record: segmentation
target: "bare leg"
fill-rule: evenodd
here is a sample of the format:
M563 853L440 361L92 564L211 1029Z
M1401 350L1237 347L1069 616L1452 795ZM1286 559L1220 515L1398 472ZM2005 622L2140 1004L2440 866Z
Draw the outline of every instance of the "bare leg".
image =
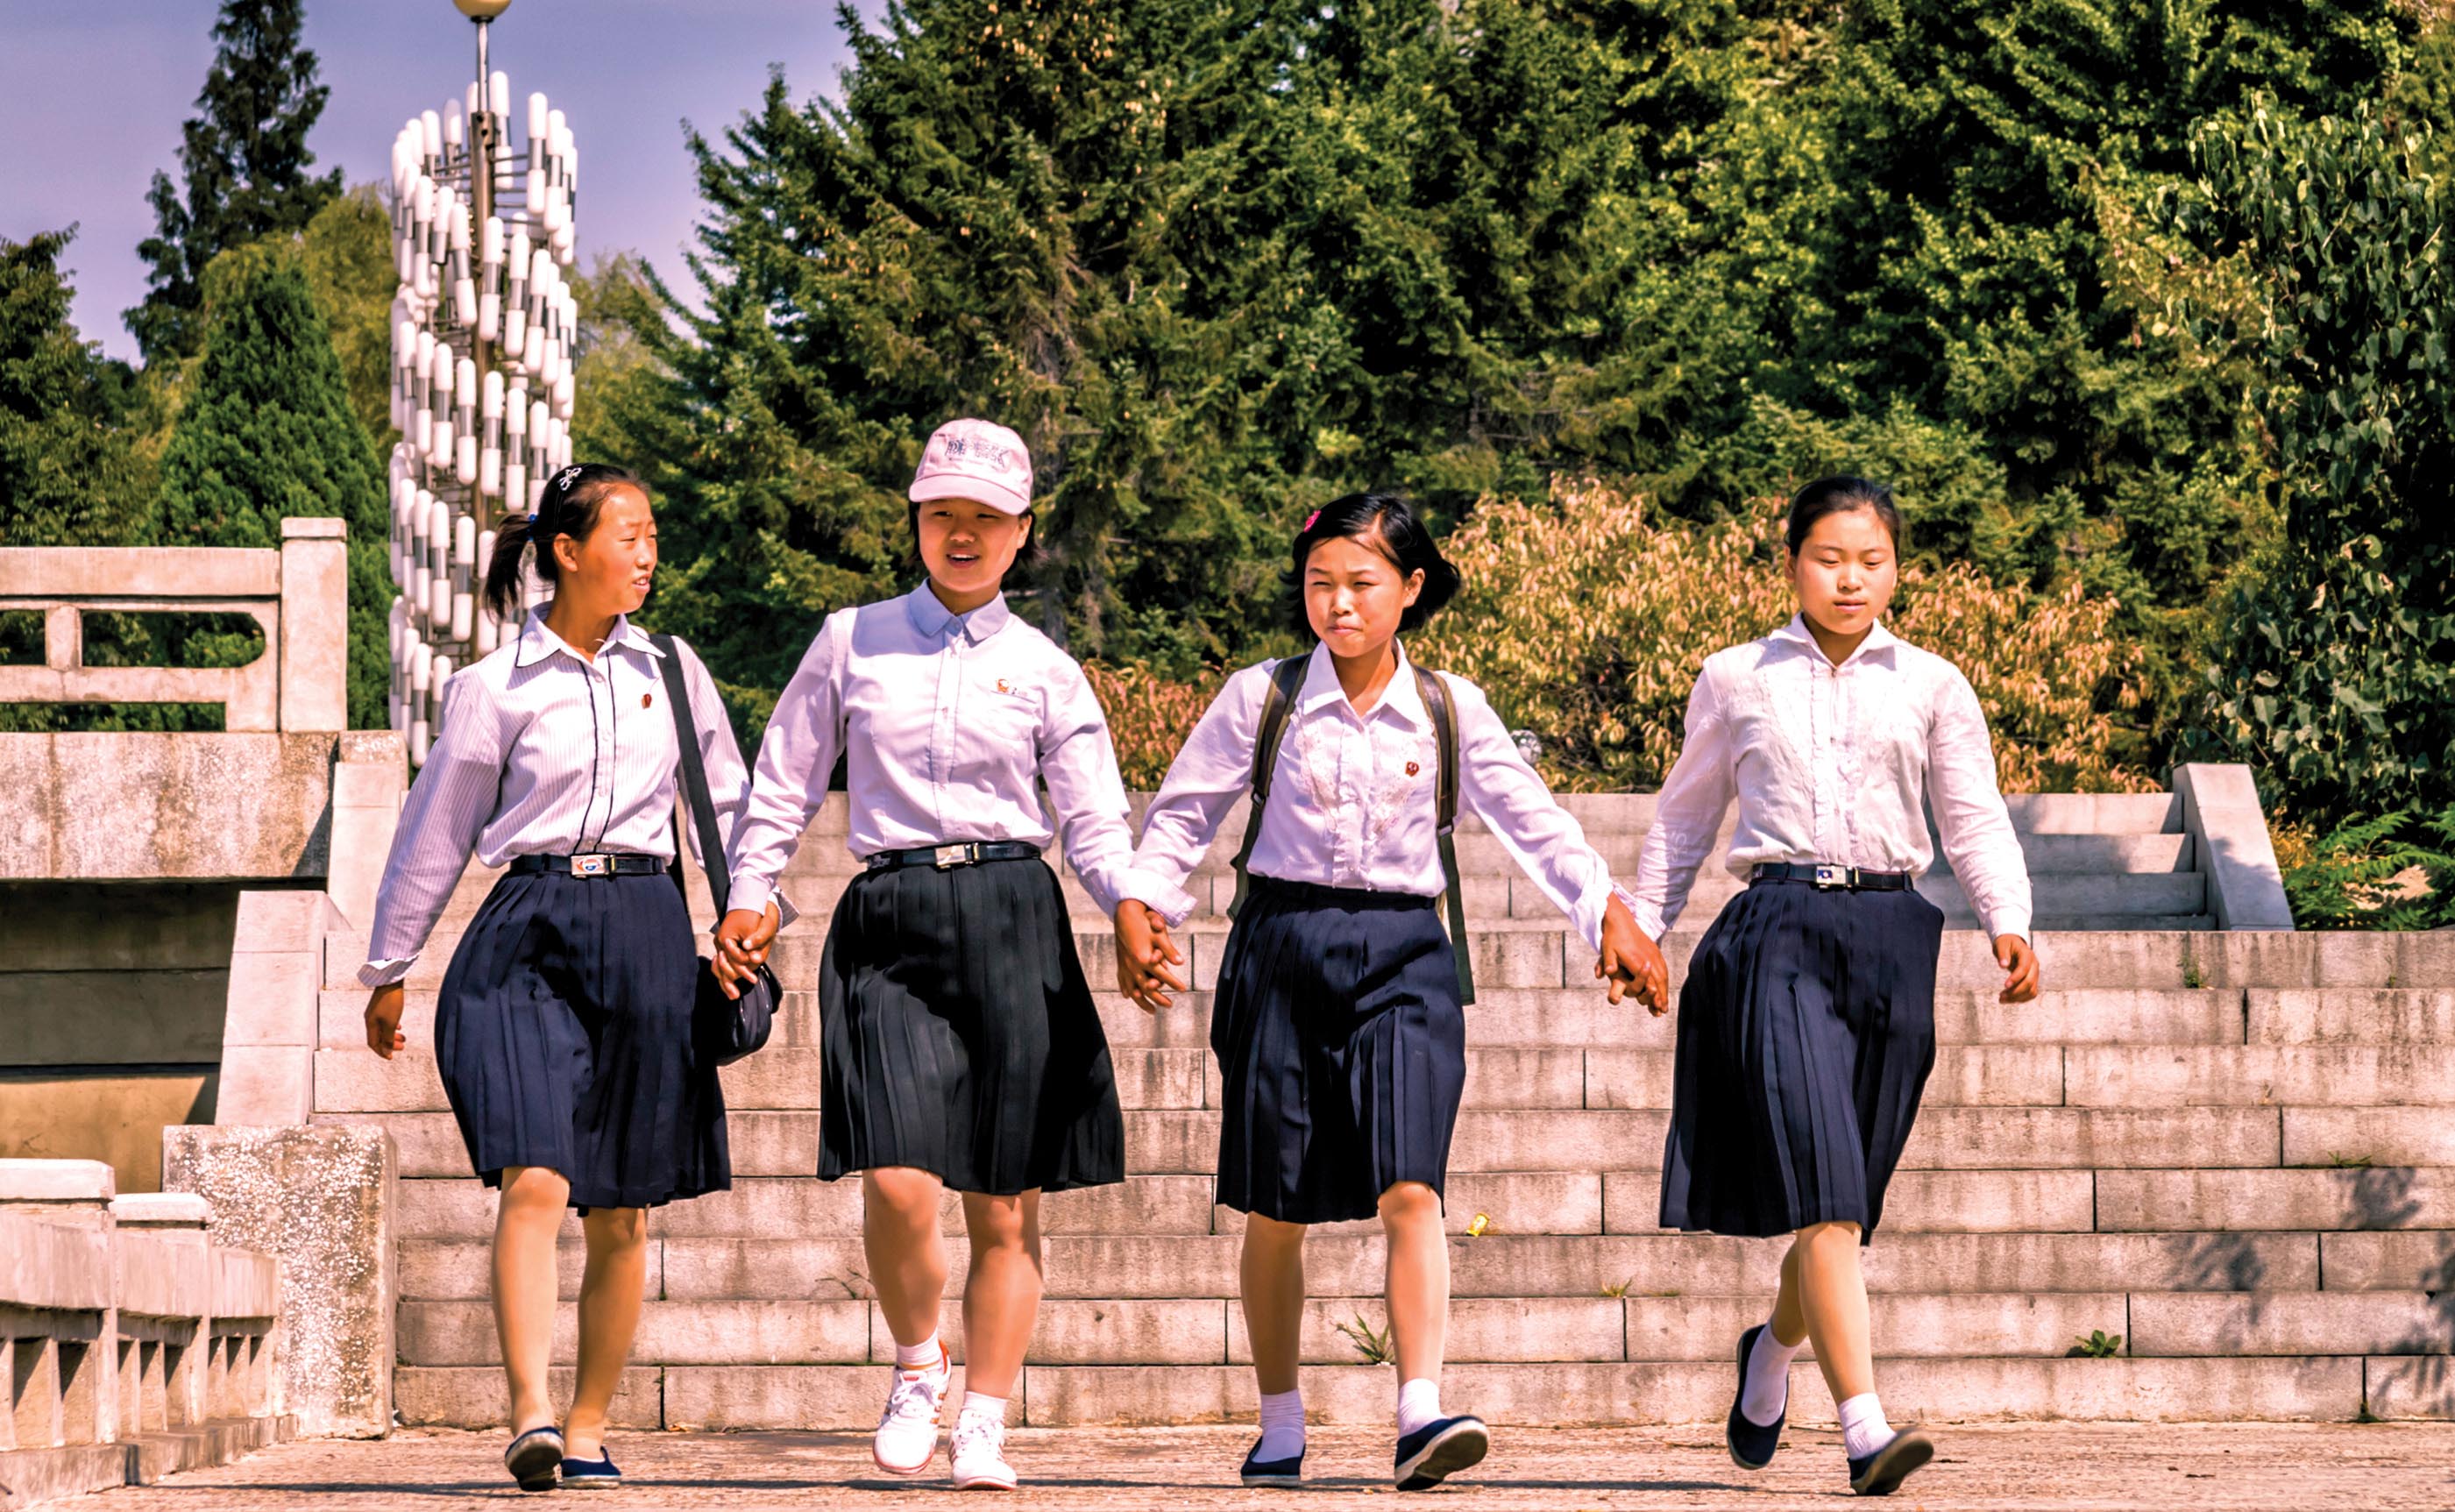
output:
M558 1307L556 1239L568 1204L569 1182L554 1170L531 1166L502 1170L492 1259L494 1309L508 1388L512 1431L517 1434L556 1422L549 1389L549 1365Z
M1260 1393L1268 1396L1298 1389L1302 1317L1306 1297L1304 1248L1308 1227L1250 1214L1247 1219L1240 1262L1240 1290Z
M863 1234L864 1254L885 1319L898 1343L918 1346L938 1330L947 1277L947 1261L938 1216L943 1185L935 1175L913 1168L886 1168L863 1173L864 1216Z
M963 1201L970 1245L970 1257L964 1302L966 1391L1002 1399L1010 1397L1025 1358L1045 1281L1039 1223L1040 1193L1037 1189L1009 1196L964 1194Z
M642 1209L594 1209L582 1219L588 1255L579 1296L578 1364L574 1401L565 1420L566 1455L579 1460L600 1459L607 1414L628 1358L641 1311L645 1274L646 1218Z
M1441 1201L1427 1184L1402 1181L1382 1194L1378 1205L1387 1236L1387 1297L1400 1382L1418 1379L1438 1381L1442 1369L1450 1289L1449 1261Z
M1781 1263L1779 1287L1771 1320L1774 1341L1785 1348L1795 1348L1807 1341L1808 1326L1801 1300L1798 1276L1800 1241L1795 1236Z
M1797 1303L1822 1374L1836 1404L1874 1390L1869 1306L1859 1263L1859 1227L1850 1221L1816 1224L1798 1231L1790 1260L1785 1262L1785 1293L1791 1268L1796 1265Z

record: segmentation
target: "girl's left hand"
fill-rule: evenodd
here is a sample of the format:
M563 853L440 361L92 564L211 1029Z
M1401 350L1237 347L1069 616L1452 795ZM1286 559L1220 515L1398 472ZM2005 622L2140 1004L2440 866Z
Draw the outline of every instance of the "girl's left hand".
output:
M741 989L756 981L756 968L764 962L768 947L781 928L781 916L777 905L771 900L761 914L754 916L746 910L733 910L720 922L716 932L717 951L711 962L712 971L729 997L739 998Z
M2040 988L2040 967L2033 947L2027 939L2011 933L1995 938L1994 956L2007 973L1998 1001L2004 1004L2025 1003L2036 999Z
M1669 1009L1667 964L1657 946L1639 930L1629 908L1615 896L1607 907L1602 928L1601 952L1595 966L1595 976L1607 982L1610 1002L1619 1004L1631 986L1654 1016L1662 1016Z

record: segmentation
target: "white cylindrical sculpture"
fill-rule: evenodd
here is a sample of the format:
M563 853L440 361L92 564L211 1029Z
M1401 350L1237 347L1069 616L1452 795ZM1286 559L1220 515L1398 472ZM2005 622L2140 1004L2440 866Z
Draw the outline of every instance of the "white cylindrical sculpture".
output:
M570 460L578 303L570 286L576 248L577 150L567 116L541 93L515 96L507 73L495 70L441 106L402 117L393 143L388 185L398 291L392 313L392 419L402 439L391 457L388 562L397 595L391 612L391 724L408 739L413 763L422 765L439 729L443 684L451 674L516 639L522 613L541 600L533 569L523 572L517 604L499 618L483 600L485 577L502 514L534 509L544 480Z

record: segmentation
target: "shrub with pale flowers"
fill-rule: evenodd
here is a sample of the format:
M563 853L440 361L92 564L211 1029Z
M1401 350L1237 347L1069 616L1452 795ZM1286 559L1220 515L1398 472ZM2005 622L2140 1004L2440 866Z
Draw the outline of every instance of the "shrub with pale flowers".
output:
M1536 733L1544 777L1561 790L1610 791L1657 788L1680 747L1686 702L1703 659L1716 649L1757 638L1790 619L1796 603L1781 570L1782 510L1777 501L1720 524L1652 523L1639 498L1593 484L1561 487L1550 501L1484 500L1442 546L1465 579L1453 603L1410 642L1410 655L1478 683L1509 724ZM1906 566L1889 623L1896 633L1952 659L1969 678L1988 717L2005 791L2153 791L2157 777L2118 759L2125 731L2116 716L2140 705L2141 651L2112 632L2118 603L2071 585L2055 592L1995 584L1961 563L1936 569ZM1085 670L1109 714L1128 787L1154 788L1225 675L1191 684L1160 678L1143 667L1087 664Z

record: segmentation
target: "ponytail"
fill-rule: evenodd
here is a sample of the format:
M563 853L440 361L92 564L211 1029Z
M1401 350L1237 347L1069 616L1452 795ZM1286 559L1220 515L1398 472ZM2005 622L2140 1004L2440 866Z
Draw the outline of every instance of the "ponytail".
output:
M604 501L616 491L626 486L646 495L645 484L635 473L613 464L592 463L566 466L547 480L534 512L509 516L497 530L494 549L485 570L484 592L487 606L497 617L506 617L517 607L520 597L523 552L534 545L537 575L551 587L557 582L559 568L552 551L555 538L563 535L583 541L596 528Z

